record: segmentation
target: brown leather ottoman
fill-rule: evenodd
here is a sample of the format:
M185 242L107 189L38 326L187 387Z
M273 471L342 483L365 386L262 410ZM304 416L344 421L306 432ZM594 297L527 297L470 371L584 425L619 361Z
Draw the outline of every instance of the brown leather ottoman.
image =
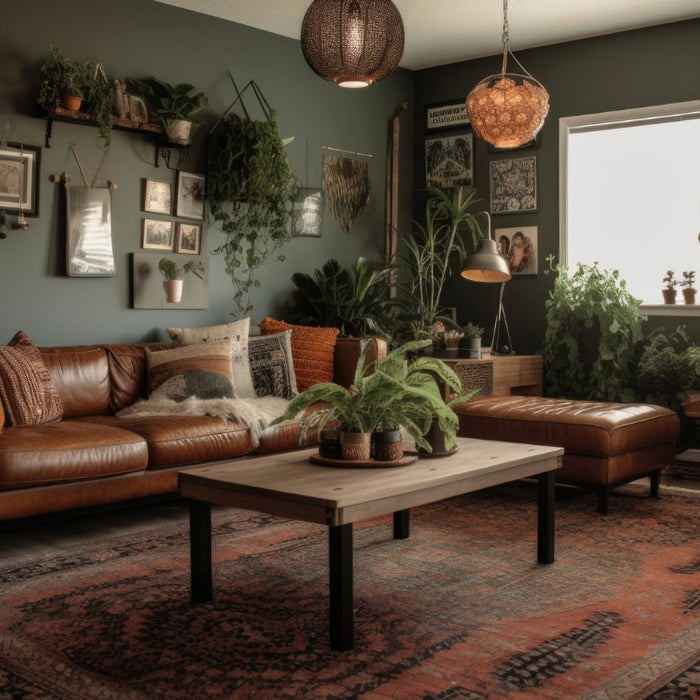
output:
M460 422L459 436L565 447L563 466L556 474L557 481L596 490L599 496L598 511L607 515L610 491L615 487L643 476L650 476L652 497L658 498L661 469L672 464L680 427L679 416L670 409L648 404L583 401L524 396L486 396L454 407Z

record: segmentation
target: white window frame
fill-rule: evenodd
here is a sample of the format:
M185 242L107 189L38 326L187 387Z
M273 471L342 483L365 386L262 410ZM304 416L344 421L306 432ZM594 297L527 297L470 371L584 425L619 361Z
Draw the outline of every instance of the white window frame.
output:
M625 125L662 123L667 121L700 118L700 101L685 102L560 118L559 123L559 258L562 264L567 265L568 183L567 175L569 135L578 132L615 128ZM686 305L681 302L672 305L654 304L643 304L642 309L646 315L685 316L700 316L700 305Z

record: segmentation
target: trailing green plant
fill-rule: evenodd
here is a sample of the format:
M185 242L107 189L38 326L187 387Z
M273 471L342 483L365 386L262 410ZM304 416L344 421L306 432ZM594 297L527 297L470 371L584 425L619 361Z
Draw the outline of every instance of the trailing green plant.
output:
M408 336L415 338L428 337L432 326L438 321L453 328L454 323L441 304L441 295L446 281L452 274L455 267L460 269L467 255L475 251L482 236L478 222L470 210L478 200L474 191L465 196L463 188L455 188L449 193L437 187L429 187L426 201L424 222L414 221L414 230L405 237L407 253L402 256L400 284L409 312L407 316Z
M366 365L367 346L358 360L352 385L349 389L335 383L316 384L300 394L291 401L284 414L275 420L273 424L294 418L311 407L316 409L305 419L321 428L329 421L338 421L338 430L353 432L371 432L377 429L387 430L401 426L414 438L418 446L428 451L433 450L425 437L434 420L445 433L448 449L455 446L458 427L458 418L450 406L456 402L468 400L474 392L454 398L448 405L442 397L441 382L455 392L461 392L461 382L454 372L442 361L434 357L424 356L410 362L406 359L408 354L427 345L427 341L413 341L391 351L371 365Z
M199 260L190 260L181 267L176 264L172 259L166 258L162 258L159 262L159 269L166 280L170 280L181 279L189 272L202 279L205 271L203 263Z
M258 268L274 259L284 261L284 256L276 253L283 244L291 239L291 219L292 205L298 189L298 182L289 164L282 140L279 136L275 113L272 109L268 120L256 121L231 112L222 119L212 134L207 177L207 193L210 211L226 237L224 243L213 251L224 256L226 270L235 286L234 302L240 313L245 316L253 307L250 301L250 289L261 285L254 275Z
M629 293L617 270L601 270L596 262L591 266L579 264L573 272L558 264L554 287L546 303L546 328L542 350L545 382L548 396L582 399L631 401L635 399L634 376L643 340L642 324L647 318L640 313L641 302Z
M299 291L301 305L305 315L301 318L300 323L339 328L341 335L360 337L372 335L379 336L390 342L399 302L391 296L392 266L372 266L363 256L356 261L354 268L341 266L337 260L331 259L311 275L304 273L293 273L292 281Z

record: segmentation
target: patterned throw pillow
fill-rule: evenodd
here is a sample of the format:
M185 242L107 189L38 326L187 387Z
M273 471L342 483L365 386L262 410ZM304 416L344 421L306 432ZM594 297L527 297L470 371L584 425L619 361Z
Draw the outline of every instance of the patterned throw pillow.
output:
M339 333L339 329L306 326L290 324L267 317L261 322L260 327L263 334L276 333L286 330L291 330L291 346L298 391L303 391L313 385L322 382L332 382L334 375L334 358L336 339Z
M40 351L33 342L23 331L18 331L7 346L0 346L0 396L5 412L7 425L32 425L60 420L63 412L61 400L54 386L49 372L43 362Z
M253 382L257 396L274 396L291 400L297 393L297 388L291 346L291 329L280 333L269 335L253 336L249 337L249 358Z
M199 328L167 328L167 332L173 340L184 345L189 345L227 339L231 341L231 368L235 395L240 398L251 398L255 396L248 356L248 341L250 318L246 318L231 323Z
M222 340L199 344L187 345L166 350L154 351L146 348L149 398L164 397L180 403L191 396L205 399L234 397L231 369L231 340Z

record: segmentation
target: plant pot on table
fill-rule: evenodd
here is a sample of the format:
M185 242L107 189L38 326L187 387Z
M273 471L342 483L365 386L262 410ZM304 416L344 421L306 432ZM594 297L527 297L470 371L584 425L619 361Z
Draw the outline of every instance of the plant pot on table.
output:
M397 429L393 430L376 431L373 435L374 453L374 459L381 461L393 461L401 459L404 453L401 430Z
M350 432L342 431L340 434L340 441L342 453L342 459L356 461L368 461L371 457L371 443L372 433L368 432Z

